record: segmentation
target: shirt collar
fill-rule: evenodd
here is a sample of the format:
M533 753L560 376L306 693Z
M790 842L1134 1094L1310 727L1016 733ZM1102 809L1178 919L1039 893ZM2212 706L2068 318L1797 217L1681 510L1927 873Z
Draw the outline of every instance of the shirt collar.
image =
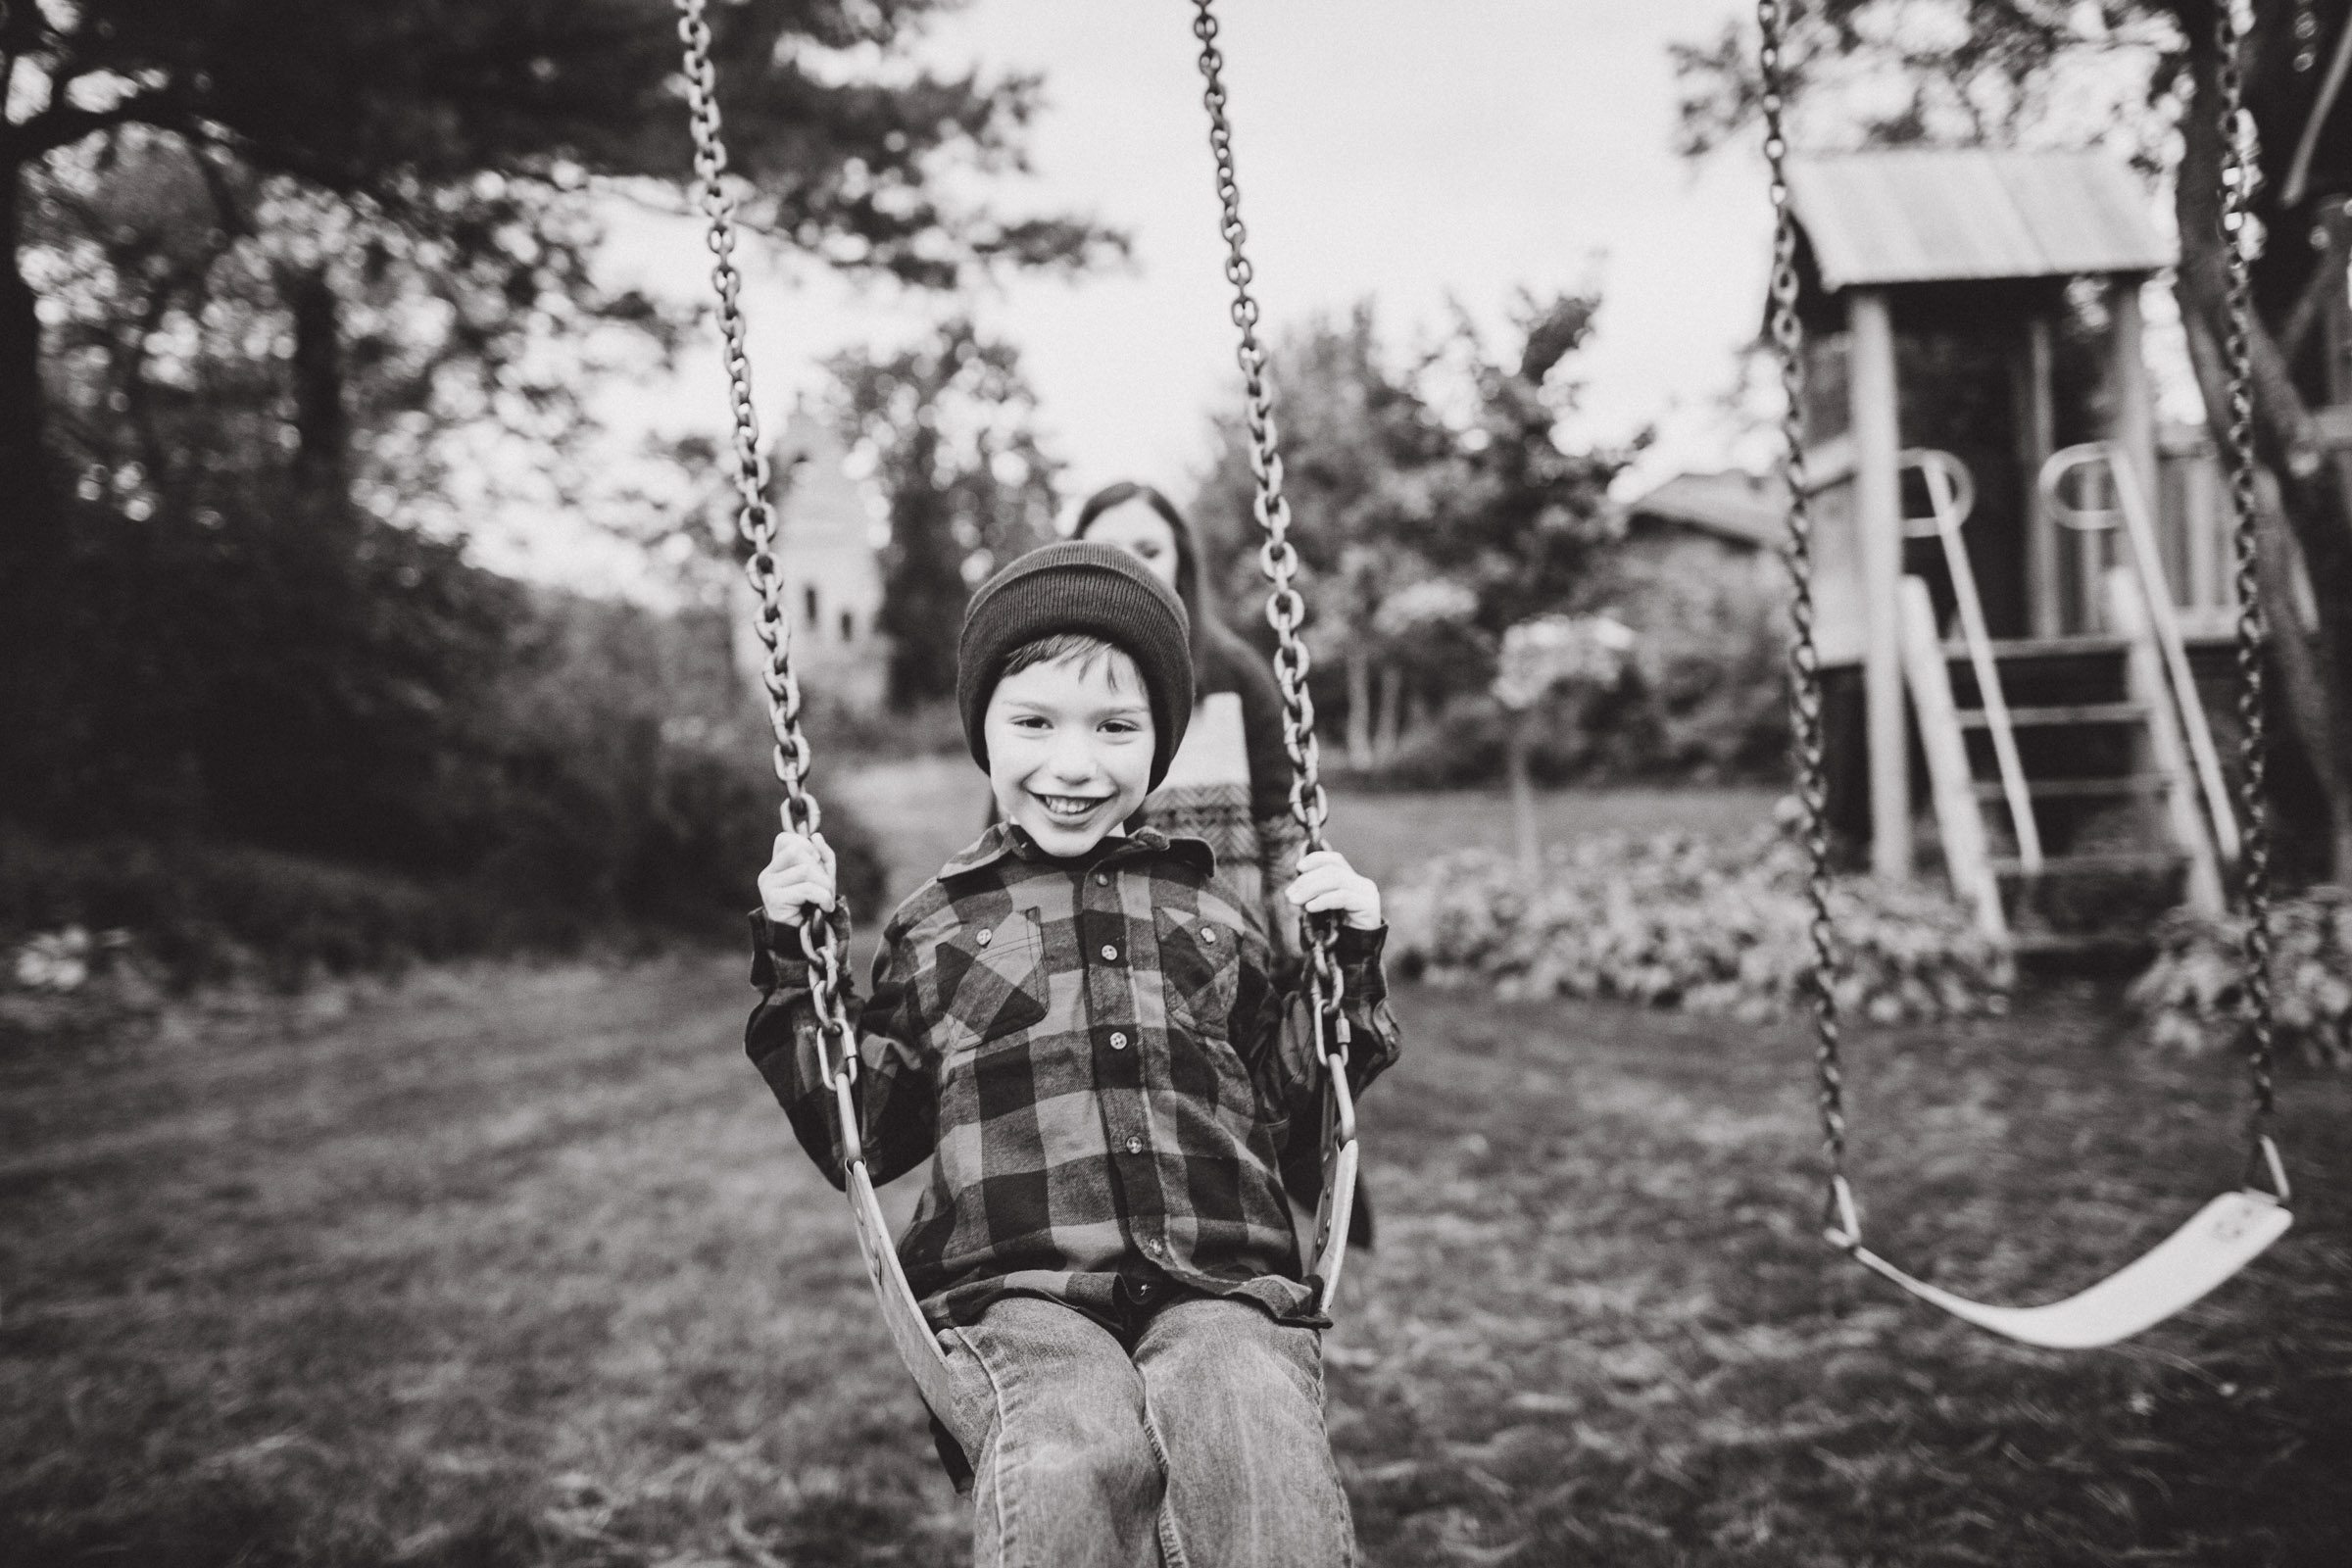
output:
M1062 863L1040 849L1030 835L1013 823L1000 821L992 824L980 837L946 862L939 874L942 881L975 872L1009 858L1041 865ZM1151 827L1140 828L1124 837L1108 841L1095 864L1102 865L1165 853L1208 877L1214 875L1215 853L1207 841L1188 836L1170 836Z

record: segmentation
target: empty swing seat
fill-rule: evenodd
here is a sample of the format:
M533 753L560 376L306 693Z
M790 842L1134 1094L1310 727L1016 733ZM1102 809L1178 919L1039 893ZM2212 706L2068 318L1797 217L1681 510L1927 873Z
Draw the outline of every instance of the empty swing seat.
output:
M2291 1227L2292 1212L2273 1194L2245 1188L2217 1196L2160 1244L2111 1276L2071 1297L2037 1306L2006 1307L1976 1302L1918 1279L1835 1230L1829 1237L1858 1262L1921 1299L1977 1326L2025 1344L2055 1349L2094 1348L2116 1344L2185 1308L2233 1276Z

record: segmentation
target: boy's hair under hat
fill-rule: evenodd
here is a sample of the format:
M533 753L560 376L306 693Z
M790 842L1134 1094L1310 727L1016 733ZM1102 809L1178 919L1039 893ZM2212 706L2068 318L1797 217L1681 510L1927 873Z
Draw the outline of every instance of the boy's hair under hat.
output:
M1175 592L1126 550L1079 539L1048 545L1017 558L983 584L967 606L958 644L957 701L971 755L984 770L989 764L982 719L1009 656L1027 644L1055 634L1080 633L1097 636L1129 655L1142 676L1154 719L1154 745L1150 783L1159 785L1190 722L1194 688L1186 611Z

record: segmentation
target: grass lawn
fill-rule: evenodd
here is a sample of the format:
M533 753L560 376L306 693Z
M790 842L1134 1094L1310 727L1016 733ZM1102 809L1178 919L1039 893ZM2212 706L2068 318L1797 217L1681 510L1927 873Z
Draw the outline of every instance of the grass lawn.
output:
M737 1045L747 993L735 958L688 957L604 972L587 966L430 975L338 1016L325 1005L214 1018L88 1053L29 1050L0 1062L0 1564L839 1564L960 1563L964 1525L868 1303L840 1201L802 1159ZM1802 1034L1570 1003L1521 1005L1408 987L1397 999L1411 1054L1365 1101L1365 1140L1384 1228L1380 1251L1353 1263L1329 1351L1332 1431L1371 1564L2296 1564L2352 1561L2352 1079L2289 1075L2282 1134L2300 1190L2296 1230L2207 1302L2119 1350L2069 1355L2020 1351L1901 1302L1815 1241L1814 1143ZM1865 1036L1853 1053L1859 1168L1876 1245L1957 1290L2020 1301L2071 1291L2148 1244L2235 1171L2238 1087L2224 1063L2137 1061L2093 1001L2057 999L2012 1021Z
M1364 793L1341 788L1331 790L1331 840L1361 871L1377 880L1390 880L1441 851L1469 848L1511 852L1514 832L1508 797L1501 791ZM1620 787L1539 792L1536 798L1539 835L1548 845L1612 834L1642 836L1674 831L1737 838L1769 821L1779 789L1746 787L1677 788ZM1431 824L1442 824L1443 839L1433 841Z

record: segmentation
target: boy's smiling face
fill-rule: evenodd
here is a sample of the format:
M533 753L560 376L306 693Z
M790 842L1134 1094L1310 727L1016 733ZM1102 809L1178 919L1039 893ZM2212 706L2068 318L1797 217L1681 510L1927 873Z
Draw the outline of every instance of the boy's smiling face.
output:
M1056 857L1081 856L1120 826L1148 795L1156 734L1146 687L1130 657L1115 648L1102 648L1042 662L1002 677L991 696L982 721L992 789L1003 817L1027 831L1040 848Z

